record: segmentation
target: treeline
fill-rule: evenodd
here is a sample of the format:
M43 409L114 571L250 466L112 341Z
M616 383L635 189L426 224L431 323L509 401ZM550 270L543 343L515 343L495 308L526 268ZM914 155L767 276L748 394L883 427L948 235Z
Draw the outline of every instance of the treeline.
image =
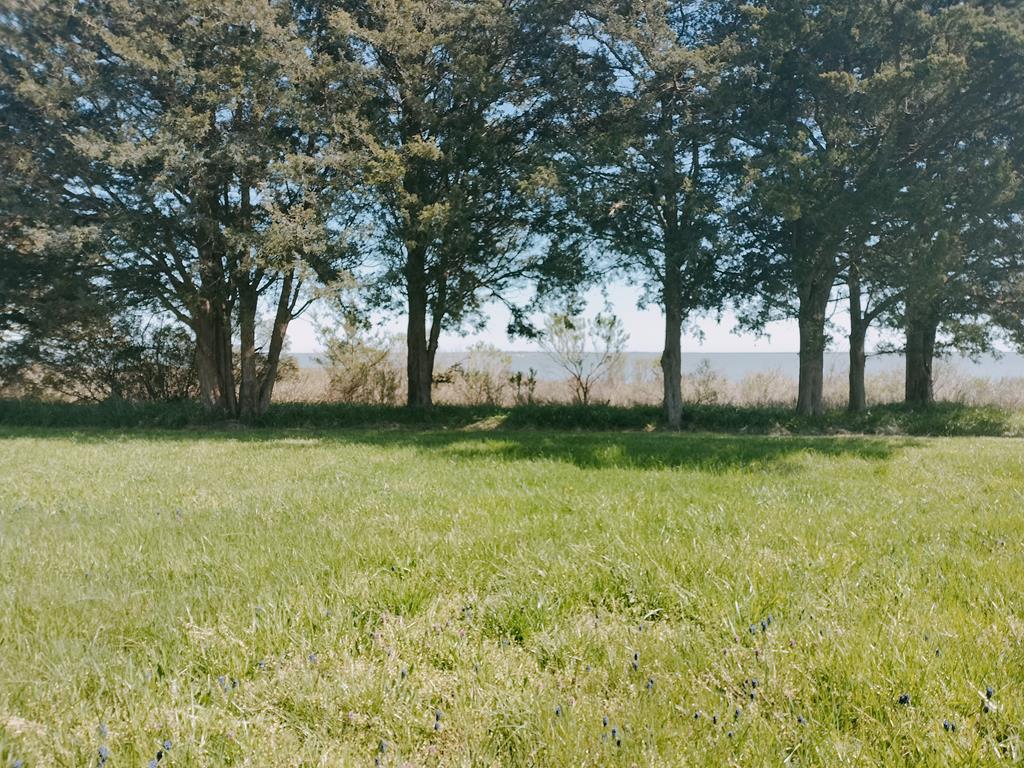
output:
M864 409L865 335L874 324L905 331L907 401L930 403L932 361L942 345L981 351L1000 338L1024 345L1024 7L1019 2L894 0L691 2L584 0L331 0L324 2L178 0L30 3L5 1L0 14L0 375L7 382L45 370L74 370L101 337L145 350L193 348L197 395L205 408L252 419L268 409L290 322L316 300L341 298L347 307L406 315L408 404L429 407L439 335L479 324L487 302L504 302L512 312L511 334L537 334L529 320L544 303L578 300L583 290L608 278L631 280L665 313L664 406L669 425L681 423L681 331L697 316L730 308L753 331L776 319L796 318L800 334L799 414L822 413L823 354L837 303L850 307L850 408ZM158 394L193 392L157 362ZM127 391L145 390L152 374L125 376ZM513 300L533 288L526 306Z

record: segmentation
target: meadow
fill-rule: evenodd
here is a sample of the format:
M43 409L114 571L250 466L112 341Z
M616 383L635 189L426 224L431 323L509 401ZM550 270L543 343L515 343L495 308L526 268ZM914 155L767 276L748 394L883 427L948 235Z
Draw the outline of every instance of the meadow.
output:
M0 427L0 765L221 766L675 766L1000 765L1024 761L1024 443L1013 438L825 435L762 435L401 426L386 429L167 429L8 426Z

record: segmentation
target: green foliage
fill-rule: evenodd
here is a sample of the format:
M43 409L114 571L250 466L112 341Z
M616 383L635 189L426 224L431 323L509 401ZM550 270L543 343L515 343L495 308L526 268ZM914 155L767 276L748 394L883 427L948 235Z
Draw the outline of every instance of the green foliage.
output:
M122 316L94 322L73 322L61 328L59 337L38 351L32 367L23 378L29 391L47 395L58 394L68 398L86 400L173 401L198 399L199 390L195 359L195 346L189 334L178 326L147 322L138 317Z
M620 268L644 289L647 301L657 302L685 322L692 312L718 308L727 295L728 232L723 231L734 196L737 167L726 122L732 97L724 76L734 52L725 19L731 15L724 3L677 4L645 1L626 4L600 1L585 4L564 30L576 56L566 78L561 69L551 86L564 108L559 117L568 130L562 146L557 147L558 169L570 216L586 226L595 268Z
M92 290L157 311L173 314L196 338L202 398L208 407L251 414L268 405L289 319L302 309L301 288L307 278L331 279L343 254L342 237L332 219L334 197L327 193L345 165L346 122L337 116L327 125L325 109L345 115L343 99L331 101L324 75L285 4L195 1L139 4L119 1L23 6L4 13L1 26L6 59L5 85L12 87L48 140L30 145L25 164L36 162L58 182L52 197L63 216L95 233L92 254L103 271ZM257 342L258 314L264 310L273 317L268 338ZM232 348L236 336L240 344L239 377L234 376ZM268 364L260 377L260 346Z
M381 308L401 307L409 314L410 403L428 406L434 357L441 331L481 323L480 309L483 301L502 297L538 269L532 222L545 207L545 175L535 149L530 102L542 95L531 92L531 23L526 16L530 3L375 1L333 14L330 27L341 48L351 53L340 61L346 69L350 59L366 63L361 74L368 96L362 104L370 156L362 181L359 203L367 247L378 253L368 282L372 303Z
M704 2L497 0L392 0L301 2L83 0L75 3L6 3L0 18L0 385L83 328L127 310L174 317L195 339L200 400L225 415L255 418L269 407L290 321L325 293L341 293L355 270L368 306L407 313L409 403L428 406L441 333L479 328L488 301L507 305L513 333L536 335L530 315L550 297L577 299L590 282L625 275L666 312L663 375L668 422L680 420L680 330L694 314L738 303L745 324L758 329L778 317L799 319L802 361L798 411L821 411L822 358L836 286L847 283L856 341L878 320L905 329L911 369L930 397L930 360L944 344L973 351L1022 336L1024 169L1024 14L1018 3L887 0Z

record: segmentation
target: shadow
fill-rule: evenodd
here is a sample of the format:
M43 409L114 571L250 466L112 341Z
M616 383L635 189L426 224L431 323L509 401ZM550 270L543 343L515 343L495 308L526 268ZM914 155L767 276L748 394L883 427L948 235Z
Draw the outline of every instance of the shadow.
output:
M529 430L439 430L423 431L404 429L246 429L237 427L188 430L139 430L0 427L0 441L20 437L69 439L78 443L95 444L131 441L186 443L217 441L252 444L267 448L293 447L299 450L320 450L334 446L357 446L442 455L453 461L471 464L482 461L550 461L572 465L582 469L620 469L661 470L693 468L709 471L765 467L777 471L789 460L805 454L829 457L846 457L876 462L888 460L898 452L918 444L913 438L889 438L841 436L780 436L650 432L572 432Z
M326 438L377 447L400 446L430 453L442 453L453 459L470 463L484 459L507 461L551 461L568 464L584 469L625 469L658 470L689 468L716 471L774 465L801 454L835 457L848 457L871 461L884 461L915 442L908 439L899 440L857 437L777 437L704 434L638 433L557 433L504 432L484 434L477 433L355 434Z

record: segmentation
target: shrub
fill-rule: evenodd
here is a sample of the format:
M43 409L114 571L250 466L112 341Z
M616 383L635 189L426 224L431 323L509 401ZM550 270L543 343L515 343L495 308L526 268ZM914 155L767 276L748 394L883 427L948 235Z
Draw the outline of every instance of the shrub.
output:
M481 342L470 347L465 360L450 367L444 379L450 386L453 401L468 405L503 405L508 398L511 375L510 369L511 357L494 346Z
M397 360L396 344L393 338L371 336L354 323L348 322L342 328L342 336L330 335L325 338L325 360L330 381L329 388L329 398L340 402L360 404L395 405L401 400L403 370Z
M179 325L163 323L156 319L133 315L123 315L70 324L36 350L37 357L23 375L27 392L41 396L57 395L71 400L145 402L189 400L198 397L198 380L195 362L195 346L191 335Z

